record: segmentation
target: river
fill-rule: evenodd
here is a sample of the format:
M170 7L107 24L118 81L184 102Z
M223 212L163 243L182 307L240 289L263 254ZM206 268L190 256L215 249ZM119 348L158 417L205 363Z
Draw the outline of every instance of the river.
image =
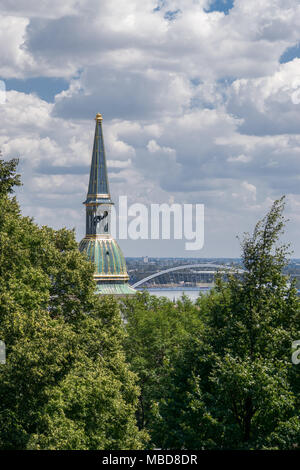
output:
M210 289L209 287L203 287L199 288L191 287L187 287L183 289L174 287L175 288L147 288L149 289L141 288L135 288L139 291L147 290L151 295L155 295L160 297L163 296L168 298L172 300L176 300L180 298L184 294L194 301L198 298L200 292L203 293L208 293Z

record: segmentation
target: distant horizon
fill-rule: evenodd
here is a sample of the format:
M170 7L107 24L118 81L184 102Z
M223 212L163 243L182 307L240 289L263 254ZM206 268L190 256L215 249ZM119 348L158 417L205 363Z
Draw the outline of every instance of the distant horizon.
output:
M289 220L283 242L290 242L295 255L300 257L300 46L300 6L298 0L263 2L240 0L199 0L195 1L171 0L103 0L99 2L74 1L33 3L2 0L0 8L3 39L0 43L0 113L1 125L0 148L6 160L19 156L23 186L16 190L23 214L32 217L41 225L48 225L54 229L75 227L78 241L85 236L84 202L87 191L96 113L102 114L110 193L116 205L118 197L126 194L129 204L192 204L204 205L205 237L201 257L239 257L240 246L235 236L252 231L257 221L265 216L275 199L287 195L285 215ZM141 256L146 252L154 256L195 256L178 240L137 240L120 240L120 247L126 256Z
M148 256L149 260L154 259L161 259L170 260L174 259L183 260L187 259L188 261L195 259L199 260L200 259L209 260L213 259L224 260L240 260L243 258L239 257L208 257L210 256L204 257L166 257ZM129 256L125 256L126 259L141 259L141 260L146 257L147 257L147 255L143 256L135 257ZM300 263L300 258L287 258L289 262L290 261L299 261Z

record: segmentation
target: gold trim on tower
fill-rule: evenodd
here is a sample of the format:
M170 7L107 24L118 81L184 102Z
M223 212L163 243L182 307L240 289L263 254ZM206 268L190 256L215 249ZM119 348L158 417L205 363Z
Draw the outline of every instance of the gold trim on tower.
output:
M98 194L96 193L94 194L87 194L87 198L93 197L105 199L109 199L110 198L110 194L106 193L102 194Z
M99 240L103 239L108 240L113 240L112 236L109 234L87 234L84 238L86 239Z
M129 276L123 275L114 275L98 274L94 274L94 276L93 276L95 281L103 281L108 280L106 281L111 281L115 280L118 281L122 280L127 281L129 280Z

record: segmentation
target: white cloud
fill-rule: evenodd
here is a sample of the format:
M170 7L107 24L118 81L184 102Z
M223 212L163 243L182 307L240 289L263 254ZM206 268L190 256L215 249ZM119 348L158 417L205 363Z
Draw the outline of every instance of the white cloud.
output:
M33 63L24 62L23 71L24 76L40 73L52 76L71 76L79 69L100 66L104 69L110 68L121 71L131 69L134 73L142 72L148 69L186 74L190 77L208 79L229 76L244 77L264 75L273 71L279 57L286 48L294 44L298 37L300 19L298 2L294 0L289 1L269 0L258 4L256 0L237 0L229 16L219 12L207 13L202 8L208 5L207 1L192 2L184 1L165 2L159 11L155 11L157 0L114 0L95 0L44 1L38 3L20 1L16 3L5 0L2 6L2 15L6 22L7 14L17 17L15 21L23 22L14 28L17 54L29 54ZM172 22L165 17L166 11L178 11L180 12ZM24 35L26 25L26 38Z
M234 162L243 163L247 163L251 161L252 159L252 157L242 154L234 157L232 156L227 159L228 162L231 162L236 163Z
M209 1L169 0L161 3L161 9L154 11L158 4L156 0L81 0L28 2L3 0L0 10L0 78L41 77L62 77L70 80L70 88L57 95L54 104L43 101L37 95L9 91L5 105L0 106L0 145L6 158L18 155L25 185L19 193L25 212L36 217L39 222L59 225L77 226L81 235L85 226L82 203L86 190L93 135L93 117L99 110L104 116L104 132L112 194L128 194L130 202L198 202L206 204L207 228L210 234L204 254L221 256L216 247L227 246L230 253L237 249L230 242L234 225L236 234L261 216L273 199L284 193L290 194L289 213L296 214L299 203L299 168L300 146L298 91L300 87L300 58L285 64L278 64L282 53L299 40L300 6L296 0L236 0L228 16L218 12L206 13L203 8L208 7ZM294 215L298 225L290 232L297 235L300 230L298 217ZM165 12L177 12L170 21Z
M83 0L70 0L62 2L61 0L40 0L37 2L34 0L1 0L0 11L1 14L27 17L40 17L53 19L54 18L58 18L67 15L75 15L81 7L83 7L86 2Z
M159 146L155 140L153 139L149 141L147 145L147 149L150 153L154 153L158 152L161 154L166 153L168 154L176 152L173 149L169 147L163 147Z
M246 198L249 197L252 201L256 201L256 187L252 184L248 183L247 181L243 181L242 184L242 188L245 189L246 193Z
M26 28L30 21L26 18L21 18L13 16L0 16L0 54L1 58L0 67L0 76L6 78L7 76L18 77L23 75L26 69L31 70L33 60L30 54L22 48L25 38Z

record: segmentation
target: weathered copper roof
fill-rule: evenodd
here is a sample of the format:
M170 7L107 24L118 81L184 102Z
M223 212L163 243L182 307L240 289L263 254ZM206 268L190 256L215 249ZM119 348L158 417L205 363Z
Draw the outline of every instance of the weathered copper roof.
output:
M111 279L119 279L128 280L128 276L126 267L126 263L122 252L117 242L112 238L107 239L98 237L94 238L85 237L79 244L79 250L86 253L89 260L94 263L95 267L94 277L97 282L97 278L104 281Z
M120 283L122 284L114 283L99 283L98 285L97 283L97 288L96 292L103 295L112 295L117 296L132 295L136 293L136 291L127 284L129 283Z

